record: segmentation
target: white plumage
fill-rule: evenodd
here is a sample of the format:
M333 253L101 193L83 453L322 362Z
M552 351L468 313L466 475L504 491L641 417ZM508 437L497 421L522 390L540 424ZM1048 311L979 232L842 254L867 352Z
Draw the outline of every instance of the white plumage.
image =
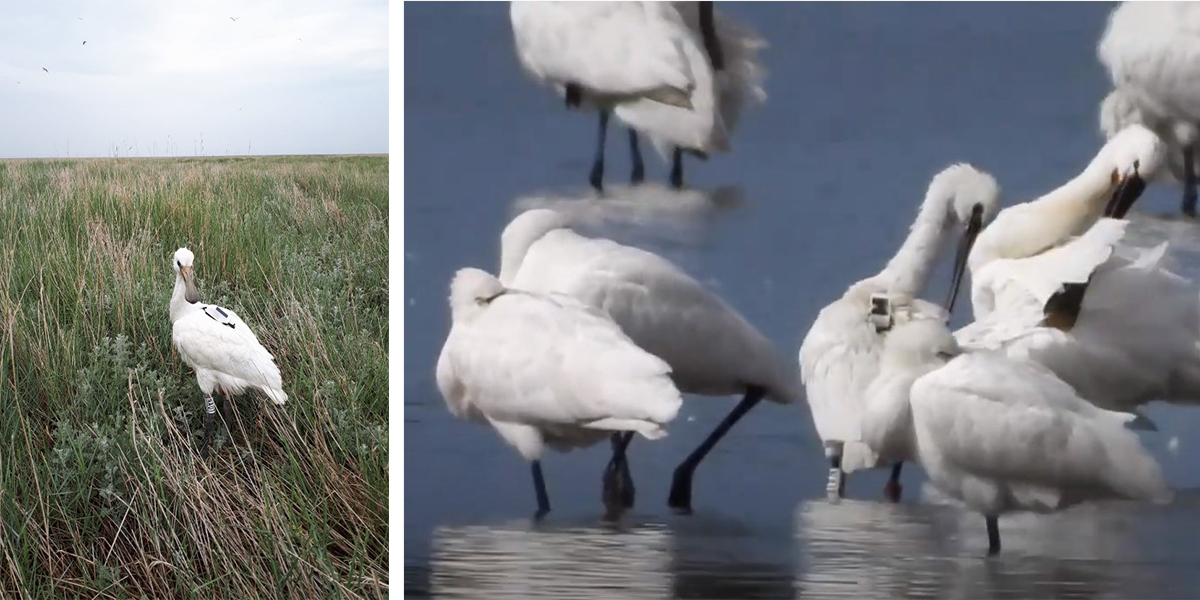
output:
M709 395L748 394L743 401L746 411L764 396L781 403L793 402L802 397L796 372L784 363L768 340L729 305L663 257L605 239L588 238L570 230L567 215L548 209L534 209L520 214L503 230L502 239L500 280L507 286L519 289L568 295L610 316L637 345L670 364L674 382L682 392Z
M1009 357L1033 360L1048 368L1092 402L1107 408L1129 410L1154 399L1200 402L1200 309L1196 285L1168 271L1162 263L1166 245L1128 257L1113 254L1128 225L1124 220L1097 219L1120 181L1141 173L1154 174L1162 155L1162 144L1150 131L1135 125L1111 140L1084 172L1060 188L1036 200L1005 209L980 237L969 261L972 272L972 299L976 320L955 334L964 347L1003 350ZM1055 322L1057 315L1046 307L1048 299L1067 284L1086 284L1075 322L1065 325Z
M652 439L665 435L664 425L674 418L681 404L681 395L671 381L669 365L637 347L609 318L569 298L509 289L491 275L477 269L461 269L452 280L449 300L453 323L437 364L437 384L451 412L458 417L491 424L506 442L534 465L540 512L547 511L538 464L545 446L562 451L597 443L616 431L634 431Z
M864 390L877 374L886 330L872 321L873 296L885 296L890 299L894 323L913 318L944 318L945 311L940 307L916 298L924 291L930 271L950 238L957 233L964 234L965 251L975 233L995 214L999 191L993 177L964 164L950 166L933 178L909 234L896 254L878 274L853 284L842 297L821 310L804 338L799 353L801 372L815 426L833 463L829 492L834 495L841 495L842 472L889 464L861 443L860 421L864 408ZM897 471L888 486L898 495Z
M1099 59L1109 71L1115 90L1101 105L1101 126L1110 137L1124 125L1135 122L1148 126L1168 143L1171 153L1169 164L1171 173L1184 182L1184 212L1194 215L1196 202L1196 144L1200 136L1196 125L1200 120L1200 7L1188 2L1129 2L1114 9L1098 46Z
M647 134L664 157L674 150L672 180L676 187L683 185L679 148L704 155L728 149L728 136L744 107L765 100L757 52L766 44L749 29L713 12L710 3L680 2L515 2L511 3L510 14L517 54L523 69L539 82L555 89L571 105L600 111L599 142L591 176L592 187L601 188L605 134L609 110L631 128L635 183L641 181L643 166L634 131ZM701 12L711 16L711 28L704 27Z
M287 401L287 394L283 391L281 375L272 355L263 347L253 332L235 312L223 307L201 304L193 282L194 254L186 248L180 248L175 253L173 266L177 274L170 305L170 314L172 322L172 340L183 361L195 370L198 384L206 399L207 414L204 440L201 452L206 453L215 407L211 394L216 390L227 396L238 395L251 388L258 388L275 403L282 405Z
M986 516L989 536L989 555L1001 549L996 517L1010 511L1052 512L1086 501L1120 498L1165 502L1172 498L1158 465L1127 427L1142 425L1134 415L1103 410L1090 404L1051 372L1032 362L1011 360L998 353L984 352L963 354L943 322L924 320L898 326L887 338L880 375L872 385L864 425L865 439L875 447L917 458L936 488Z

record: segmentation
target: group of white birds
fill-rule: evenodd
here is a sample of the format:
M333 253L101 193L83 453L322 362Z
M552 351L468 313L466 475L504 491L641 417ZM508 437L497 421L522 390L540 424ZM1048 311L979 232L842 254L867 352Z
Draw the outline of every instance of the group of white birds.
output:
M933 178L905 241L879 273L855 283L817 315L799 349L799 370L733 308L670 262L652 252L576 233L568 215L539 208L517 216L501 234L499 278L474 268L459 270L450 285L451 328L437 364L437 383L453 415L489 424L532 465L539 517L551 509L539 463L545 446L564 451L612 439L613 454L603 476L603 501L610 517L634 504L626 452L633 434L659 439L680 408L683 394L742 397L738 405L675 471L668 505L688 513L694 470L724 434L763 398L789 404L805 397L831 466L827 491L840 498L847 471L891 467L886 494L898 500L900 464L918 463L938 490L986 516L990 555L1001 549L996 517L1010 511L1054 511L1086 501L1114 498L1164 502L1173 497L1159 466L1132 429L1154 429L1138 408L1149 401L1200 403L1200 294L1195 283L1168 270L1166 243L1146 251L1123 242L1128 224L1125 216L1150 179L1181 162L1186 196L1194 203L1193 125L1200 117L1200 32L1200 5L1139 3L1116 7L1099 48L1116 88L1101 111L1110 138L1079 174L1039 198L998 210L999 187L993 177L967 164L952 165ZM637 180L642 178L634 131L641 131L672 152L679 173L679 149L707 152L725 147L729 130L746 101L764 98L754 53L763 43L745 27L728 22L706 2L512 3L511 14L521 64L576 106L593 106L601 114L601 141L591 182L600 189L604 127L610 110L631 126ZM929 274L958 237L951 288L943 306L924 301ZM967 271L974 322L952 333L946 324Z

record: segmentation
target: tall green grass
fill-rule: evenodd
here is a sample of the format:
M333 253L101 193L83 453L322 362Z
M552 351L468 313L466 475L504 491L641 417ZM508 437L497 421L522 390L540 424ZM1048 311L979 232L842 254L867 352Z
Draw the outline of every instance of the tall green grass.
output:
M0 161L0 597L199 598L260 597L377 597L388 592L387 504L388 166L387 157L263 157L230 159L138 159ZM175 276L170 263L175 249L186 245L195 252L197 281L202 300L232 308L251 326L280 366L289 402L277 408L256 390L236 399L206 462L196 456L203 425L203 401L194 377L171 346L168 304Z

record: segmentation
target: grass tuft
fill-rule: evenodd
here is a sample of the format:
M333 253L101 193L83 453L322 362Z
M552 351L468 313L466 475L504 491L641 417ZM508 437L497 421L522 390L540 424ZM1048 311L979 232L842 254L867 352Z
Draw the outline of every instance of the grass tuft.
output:
M160 160L0 160L0 408L0 597L187 598L269 597L348 598L386 596L388 588L387 506L388 158L367 156ZM289 402L278 408L255 390L233 401L207 462L195 455L203 427L203 402L194 377L171 346L168 302L175 277L170 262L174 249L186 245L196 253L196 275L202 300L235 309L278 360Z

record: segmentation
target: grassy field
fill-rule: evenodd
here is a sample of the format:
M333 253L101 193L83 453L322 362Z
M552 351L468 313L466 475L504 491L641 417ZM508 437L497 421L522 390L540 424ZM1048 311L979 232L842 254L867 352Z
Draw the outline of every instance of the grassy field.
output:
M0 161L0 597L198 598L377 597L387 593L388 160L385 156ZM197 458L205 409L196 380L171 346L168 303L174 281L171 254L185 244L196 253L195 272L202 301L232 308L252 327L280 366L289 402L277 408L256 390L236 399L226 427L219 425L208 461Z

